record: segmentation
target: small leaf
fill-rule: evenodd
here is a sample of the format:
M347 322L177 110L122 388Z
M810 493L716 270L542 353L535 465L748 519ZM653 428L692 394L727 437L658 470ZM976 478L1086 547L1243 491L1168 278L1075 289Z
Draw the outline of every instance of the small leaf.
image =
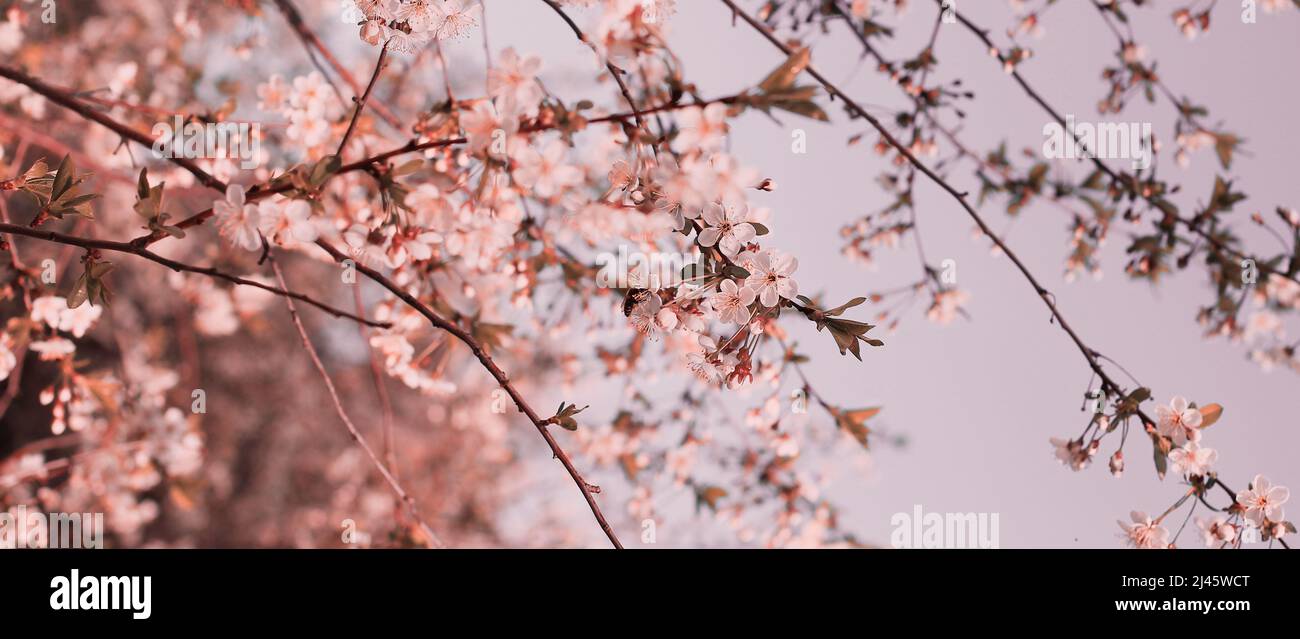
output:
M1216 140L1215 149L1216 154L1221 164L1224 169L1230 169L1234 151L1240 143L1240 139L1235 135L1227 133L1215 135Z
M137 191L137 200L143 200L149 198L150 189L147 174L147 167L141 169L138 180Z
M72 291L66 299L66 304L69 309L73 309L77 308L86 302L88 297L87 282L87 277L84 272L76 282Z
M759 85L759 89L766 93L770 93L790 88L799 74L809 65L811 53L810 48L802 47L795 51L776 69L771 72Z
M64 157L56 173L51 191L51 200L57 200L70 186L74 169L70 154Z
M702 486L696 490L697 501L696 508L698 512L700 505L707 505L712 511L716 512L718 501L729 494L726 490L717 486Z
M1200 428L1203 429L1210 427L1219 420L1223 412L1223 407L1219 404L1214 403L1198 408L1202 416L1202 422Z

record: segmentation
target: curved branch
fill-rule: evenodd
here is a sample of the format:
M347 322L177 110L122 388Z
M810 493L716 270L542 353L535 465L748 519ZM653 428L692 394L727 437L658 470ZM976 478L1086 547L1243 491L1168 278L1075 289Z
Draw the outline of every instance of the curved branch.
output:
M344 423L352 438L364 451L398 498L402 501L413 519L418 523L429 544L437 548L445 548L444 544L422 517L414 499L404 489L391 471L380 459L361 434L344 409L335 386L311 341L291 299L285 298L292 321L313 364L323 379L334 405L336 412ZM281 287L288 288L276 258L268 253L275 276Z
M474 356L508 394L514 402L519 411L525 414L545 440L555 457L559 459L581 492L597 522L613 546L622 550L622 544L603 515L594 497L594 493L599 492L599 487L586 482L571 460L548 430L548 421L540 417L510 381L508 377L471 333L440 315L382 274L354 259L355 269L385 288L423 316L435 327L444 330L469 347ZM324 240L318 239L315 244L325 251L337 262L353 259Z
M135 255L165 266L173 270L194 273L230 282L237 285L252 286L285 297L299 300L316 307L336 317L349 319L369 326L381 328L391 328L391 323L371 320L325 304L303 294L232 275L211 267L199 267L160 256L144 248L128 243L82 237L6 223L0 223L0 233L6 233L25 236L50 242L80 247L89 250L93 249Z

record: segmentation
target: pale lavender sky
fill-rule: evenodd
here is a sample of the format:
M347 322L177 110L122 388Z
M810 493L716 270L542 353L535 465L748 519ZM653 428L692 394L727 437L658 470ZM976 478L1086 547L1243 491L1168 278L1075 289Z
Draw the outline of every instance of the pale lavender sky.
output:
M1108 439L1094 467L1075 474L1054 461L1047 438L1078 435L1086 419L1079 409L1089 374L1086 363L1032 290L1005 258L990 256L986 241L972 240L973 223L951 198L919 177L918 220L930 261L957 260L959 286L973 295L968 306L972 319L941 328L924 320L923 305L914 308L884 348L870 350L863 363L836 355L825 337L799 325L794 335L806 344L827 346L806 370L821 393L847 406L885 405L880 424L910 439L906 450L878 449L871 472L843 471L829 493L842 508L841 524L868 541L888 544L891 515L919 504L928 512L999 512L1002 547L1117 547L1117 521L1134 509L1160 513L1183 493L1177 479L1156 480L1148 443L1139 433L1126 448L1128 472L1117 481L1104 466L1118 439ZM1224 405L1225 414L1203 443L1220 451L1219 471L1232 486L1243 489L1257 471L1284 485L1299 486L1296 375L1288 371L1264 372L1246 359L1243 346L1204 339L1193 315L1212 295L1195 266L1156 289L1123 276L1128 229L1117 223L1103 256L1104 279L1065 283L1066 219L1042 203L1028 208L1011 228L999 202L981 211L1025 262L1057 296L1061 310L1089 345L1116 359L1166 402L1175 394ZM1239 222L1255 211L1300 204L1295 177L1297 73L1291 62L1300 58L1296 11L1260 16L1257 24L1240 24L1233 3L1221 3L1210 36L1189 43L1172 26L1171 3L1132 12L1133 24L1170 86L1210 108L1212 123L1221 121L1248 141L1231 174L1251 197L1232 214ZM848 148L846 138L864 129L831 105L832 125L785 117L785 129L760 114L749 113L733 124L732 152L781 186L762 202L774 209L773 236L800 257L799 279L840 299L913 281L918 271L910 243L880 256L878 270L869 271L839 255L841 225L889 201L873 181L884 166L867 143ZM1062 2L1045 14L1043 39L1027 39L1036 56L1020 69L1058 111L1096 122L1095 106L1106 90L1099 73L1113 59L1114 37L1087 2ZM1040 148L1047 117L986 54L984 46L957 25L945 25L938 40L939 79L963 78L978 99L968 104L964 140L983 151L1007 138L1011 149ZM732 28L727 8L713 0L681 0L669 42L703 96L721 96L751 86L782 60L778 51L745 25ZM489 3L487 21L493 50L511 45L546 57L543 80L565 97L566 82L581 91L595 60L540 2ZM902 107L904 98L866 65L859 68L857 44L841 28L815 42L812 63L863 104ZM916 53L928 35L936 13L930 2L917 1L884 53L893 60ZM1204 200L1217 163L1206 149L1184 173L1163 157L1161 170L1193 190L1175 199L1186 210ZM1013 23L1007 2L980 0L957 5L970 18L1000 35ZM1123 121L1153 121L1155 133L1169 144L1173 120L1168 103L1150 107L1134 102ZM602 499L625 536L636 536L622 509L626 486L609 485ZM808 154L790 153L790 128L808 131ZM574 516L585 516L576 492L557 483L559 501L572 497ZM970 170L952 172L957 188L978 189ZM1276 245L1243 229L1252 246L1273 251ZM1180 539L1183 546L1200 545L1194 529ZM476 42L458 47L472 57Z

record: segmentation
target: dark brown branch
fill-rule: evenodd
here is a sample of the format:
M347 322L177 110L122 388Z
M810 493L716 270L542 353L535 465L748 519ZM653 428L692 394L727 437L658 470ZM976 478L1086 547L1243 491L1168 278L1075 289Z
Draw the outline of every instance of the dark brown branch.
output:
M913 166L953 198L991 241L1003 252L1029 283L1048 308L1054 320L1064 330L1084 356L1092 370L1097 373L1107 390L1116 394L1122 394L1121 387L1112 380L1098 361L1097 352L1085 344L1058 309L1054 297L1048 289L1044 287L1005 242L997 236L984 220L967 201L967 194L958 190L913 155L906 146L897 140L883 124L821 74L810 64L805 71L822 85L831 96L842 101L850 113L868 121L888 144L894 148ZM795 52L780 40L764 25L756 20L731 0L721 0L739 17L762 35L788 57Z
M86 249L102 250L133 255L144 258L174 270L199 274L240 285L255 287L282 296L299 300L312 305L336 317L350 319L372 327L385 328L391 327L391 323L371 320L325 304L303 294L267 285L256 281L234 276L211 267L201 267L191 265L160 256L142 247L129 243L81 237L6 223L0 223L0 233L7 233L25 236L50 242L80 247Z
M150 136L115 120L98 110L92 108L65 91L50 85L13 67L0 65L0 77L4 77L24 85L59 105L77 113L83 117L98 123L117 133L123 138L137 143L152 150L155 140ZM174 157L169 159L194 175L199 182L215 190L224 191L226 184L206 172L191 160L184 158Z
M602 513L594 497L599 488L587 483L568 456L546 427L549 422L535 411L510 381L508 377L472 334L458 325L444 318L381 273L357 261L353 260L356 269L385 288L423 316L435 327L444 330L469 347L474 356L508 394L514 402L519 411L525 414L545 440L555 457L559 459L579 489L602 530L615 548L624 548ZM325 251L338 263L352 259L324 240L317 240L316 244Z

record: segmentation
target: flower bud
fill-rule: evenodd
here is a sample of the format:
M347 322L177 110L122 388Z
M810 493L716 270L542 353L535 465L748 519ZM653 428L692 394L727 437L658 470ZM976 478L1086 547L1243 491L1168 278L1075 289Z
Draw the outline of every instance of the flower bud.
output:
M371 45L377 45L383 37L384 30L381 21L377 20L367 20L361 27L360 32L360 36L362 40Z
M1110 458L1109 465L1110 472L1117 478L1121 477L1124 470L1124 463L1122 451L1118 451Z

